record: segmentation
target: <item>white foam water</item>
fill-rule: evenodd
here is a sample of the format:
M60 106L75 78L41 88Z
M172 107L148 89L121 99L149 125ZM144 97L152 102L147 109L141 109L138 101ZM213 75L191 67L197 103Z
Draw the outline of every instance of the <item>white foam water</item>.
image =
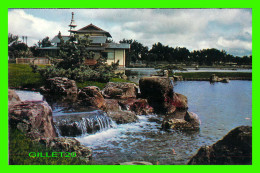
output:
M43 96L38 92L31 91L15 90L15 91L19 97L21 101L43 101Z

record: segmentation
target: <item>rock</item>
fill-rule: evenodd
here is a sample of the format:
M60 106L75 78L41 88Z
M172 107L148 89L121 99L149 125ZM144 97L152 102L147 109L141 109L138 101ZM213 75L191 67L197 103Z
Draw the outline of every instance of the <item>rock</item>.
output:
M164 77L168 77L169 72L167 71L169 70L163 70L163 75Z
M154 165L152 163L144 161L130 161L132 162L127 162L119 163L119 165Z
M184 117L184 120L191 124L193 129L199 129L200 127L200 125L201 123L199 118L198 115L192 112L189 112L187 111Z
M221 82L225 83L229 83L230 82L228 78L222 78Z
M210 82L218 82L219 80L218 76L215 75L215 74L212 74L211 78L210 76Z
M190 165L251 165L252 163L252 127L248 126L241 126L232 130L225 136L214 144L210 146L206 146L202 147L198 150L197 154L190 159L188 163Z
M125 110L134 112L138 115L147 115L153 113L153 108L150 106L149 105L147 99L127 99L125 100L118 100L118 102L122 110Z
M178 109L188 109L188 101L187 97L181 94L175 92L174 94L173 101L174 99L173 105Z
M10 104L12 102L16 102L21 101L19 97L14 90L8 89L8 103Z
M16 128L23 132L30 137L34 139L36 138L45 137L56 137L57 135L54 126L53 122L52 111L50 107L47 102L43 101L21 101L23 102L18 102L14 104L9 105L8 111L9 115L9 124L10 128Z
M76 96L77 94L77 89L76 82L73 80L69 80L68 78L62 77L55 77L46 80L46 84L44 88L41 89L44 91L55 95L70 96Z
M183 77L181 76L173 75L174 82L175 81L183 81Z
M134 83L118 82L109 82L105 87L103 90L103 94L106 98L115 99L121 99L136 98L138 89L136 85Z
M172 115L165 117L162 124L162 128L166 130L169 129L185 131L188 131L199 130L200 126L200 121L198 116L194 113L186 111L174 111L176 112Z
M92 150L89 148L81 144L80 143L79 141L74 138L58 137L54 138L40 138L35 141L37 141L42 144L46 147L53 149L56 152L67 152L71 153L74 152L76 153L76 157L78 157L82 159L87 162L91 160L92 158Z
M210 78L210 82L214 82L212 83L217 82L229 83L229 79L227 78L220 78L214 74L212 74L212 76Z
M125 111L129 111L133 112L138 115L147 115L153 113L153 108L150 106L149 105L146 99L137 99L132 98L128 99L105 99L105 107L104 111L109 112Z
M105 101L105 106L104 111L107 112L112 111L112 112L121 110L118 102L118 99L104 99Z
M129 79L128 78L124 73L121 78L125 80Z
M139 85L141 93L141 97L147 99L150 106L154 108L155 113L170 114L174 112L176 108L173 104L174 103L173 96L173 86L169 78L161 77L144 77L139 80Z
M134 113L130 111L118 111L114 112L107 112L107 115L114 121L118 124L123 124L135 122L139 119L138 118L135 113Z
M105 104L105 101L103 96L99 88L95 86L89 86L80 90L78 94L78 99L82 105L91 106L93 106L99 109L103 108Z

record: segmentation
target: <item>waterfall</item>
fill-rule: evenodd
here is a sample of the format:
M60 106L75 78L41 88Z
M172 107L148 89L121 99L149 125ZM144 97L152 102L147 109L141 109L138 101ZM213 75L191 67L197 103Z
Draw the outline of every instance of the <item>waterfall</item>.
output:
M116 123L102 111L94 111L90 112L72 113L71 113L59 115L54 116L54 118L55 126L58 132L57 133L61 136L71 136L73 137L82 135L87 134L95 133L95 132L104 130L110 128L116 127Z

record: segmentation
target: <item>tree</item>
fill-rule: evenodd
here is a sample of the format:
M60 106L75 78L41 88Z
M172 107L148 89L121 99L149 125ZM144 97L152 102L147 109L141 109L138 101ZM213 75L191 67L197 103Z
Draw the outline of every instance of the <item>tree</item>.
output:
M114 72L118 66L119 62L115 63L112 63L112 65L106 65L106 57L101 57L97 60L97 64L93 66L89 66L85 64L85 59L92 59L94 54L86 49L90 45L90 41L87 35L80 37L77 35L70 36L69 40L65 42L62 37L59 31L58 38L60 39L59 54L61 61L56 62L52 58L54 65L52 66L48 66L41 68L35 65L31 65L31 66L35 72L39 72L44 79L47 79L53 77L66 77L77 81L82 82L90 80L95 81L105 82L109 81L112 77L116 77Z
M38 43L39 47L51 47L52 46L51 41L50 41L48 36L44 38L43 37L42 41L39 41Z
M126 43L130 44L130 48L129 52L126 52L126 61L128 65L131 62L129 61L136 62L138 60L146 60L148 53L148 47L146 46L142 46L144 45L135 40L129 39L131 40L125 39L122 40L118 42L121 43Z
M8 35L8 44L15 42L18 42L19 37L16 35L14 35L10 33Z
M16 40L16 36L14 39L11 39L11 36L10 39L11 40L13 41L11 43L8 47L8 54L9 58L13 58L28 57L32 57L32 53L29 48L25 43L22 43L18 42L18 37Z

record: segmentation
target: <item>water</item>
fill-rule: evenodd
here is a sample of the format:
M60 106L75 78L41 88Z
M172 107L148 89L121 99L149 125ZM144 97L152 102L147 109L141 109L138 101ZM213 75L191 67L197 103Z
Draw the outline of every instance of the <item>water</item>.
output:
M161 124L149 120L152 118L158 118L161 122L162 118L155 115L146 116L142 115L139 116L139 121L135 123L111 126L97 131L93 134L84 133L76 137L81 143L93 149L93 160L98 164L114 164L120 162L139 160L149 161L154 164L173 165L182 165L187 163L190 157L194 155L201 146L213 144L224 136L232 129L241 125L252 125L252 81L239 81L233 80L228 83L219 83L211 84L206 81L178 81L174 83L174 91L188 96L189 111L196 113L200 117L201 123L201 128L199 132L187 133L176 131L167 132L160 129ZM53 113L54 117L70 115L61 107L53 107ZM95 111L90 112L86 113L95 115ZM34 98L35 92L28 98ZM21 91L17 94L21 97ZM85 114L78 111L79 114ZM174 155L173 148L176 153Z
M139 83L139 79L144 76L148 76L157 75L160 70L161 69L147 68L126 68L125 71L125 73L129 80L133 82ZM187 68L186 71L174 70L175 73L180 72L184 73L189 72L252 72L252 69L233 69L227 68L227 69L209 68L200 68L197 70L196 70L193 68Z
M64 113L57 115L55 112L53 118L54 118L55 126L57 129L57 133L61 135L58 136L73 136L71 137L79 136L81 135L94 133L98 131L103 131L110 128L116 127L116 123L111 120L111 118L106 115L103 111L96 110L94 111L86 112L68 113Z
M43 100L43 96L38 92L30 91L19 90L15 90L15 91L20 98L21 101L41 101Z
M252 125L252 109L252 81L232 81L228 84L220 83L210 84L209 82L201 81L181 81L175 83L175 91L183 94L188 97L189 105L189 110L198 114L201 120L201 130L196 133L171 132L167 132L160 130L160 124L153 122L149 122L149 116L139 116L139 122L130 124L123 125L98 133L92 135L82 136L77 138L80 142L92 148L94 152L92 157L100 164L113 164L119 162L138 160L143 160L161 164L186 164L191 156L195 154L200 147L206 145L211 145L228 133L232 129L241 125ZM174 149L176 154L174 156L172 149Z

